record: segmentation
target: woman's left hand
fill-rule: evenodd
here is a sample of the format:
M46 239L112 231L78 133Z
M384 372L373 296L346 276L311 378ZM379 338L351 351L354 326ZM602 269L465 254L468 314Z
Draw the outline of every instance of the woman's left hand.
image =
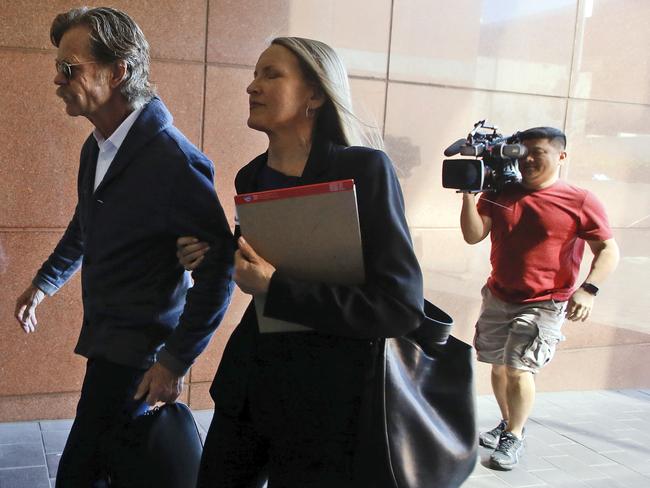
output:
M276 269L269 263L258 255L252 247L247 243L243 237L238 238L238 249L235 254L235 261L234 280L239 287L244 293L251 294L260 294L267 293L272 275Z

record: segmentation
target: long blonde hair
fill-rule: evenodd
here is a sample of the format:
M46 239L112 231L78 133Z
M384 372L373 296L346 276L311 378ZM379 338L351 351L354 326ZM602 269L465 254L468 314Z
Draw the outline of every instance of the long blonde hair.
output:
M336 143L346 146L364 146L383 149L383 142L377 127L362 122L355 114L352 107L348 74L340 58L330 46L320 41L297 37L277 37L270 43L282 46L288 49L297 57L303 73L308 81L316 84L322 91L327 101L318 110L316 115L315 132L324 136Z

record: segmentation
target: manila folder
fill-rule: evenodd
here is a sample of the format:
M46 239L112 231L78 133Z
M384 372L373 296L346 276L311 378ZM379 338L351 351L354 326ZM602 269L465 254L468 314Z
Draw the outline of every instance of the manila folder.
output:
M277 270L295 279L338 285L353 285L363 283L365 278L355 187L352 179L238 195L234 198L241 234L258 254L273 265ZM279 320L264 316L265 295L255 295L255 304L260 332L265 333L313 330L303 325Z

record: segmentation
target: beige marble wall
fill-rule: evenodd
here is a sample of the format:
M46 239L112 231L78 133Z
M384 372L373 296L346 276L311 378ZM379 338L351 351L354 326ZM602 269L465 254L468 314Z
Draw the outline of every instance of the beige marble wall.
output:
M216 186L227 212L232 216L233 176L240 166L265 148L265 137L246 128L247 100L244 90L257 56L271 38L284 34L324 39L340 52L350 71L355 102L367 119L374 121L385 131L386 145L400 175L416 249L424 271L427 297L454 315L457 336L470 341L479 306L479 291L489 271L487 243L468 247L462 240L457 223L461 197L439 185L443 148L466 134L476 120L486 118L508 133L535 125L555 125L567 132L569 160L562 177L595 192L605 202L623 257L618 273L602 288L593 316L587 324L567 324L558 357L539 378L540 389L548 390L650 386L645 370L650 349L650 294L645 283L650 270L650 128L650 68L648 58L650 4L642 0L459 0L453 3L418 0L203 0L141 2L122 0L110 4L129 12L141 26L152 47L152 77L182 130L215 161ZM47 37L53 15L77 4L69 1L0 0L0 138L0 388L0 420L72 416L84 369L84 360L72 353L81 320L78 277L40 307L38 334L25 336L12 319L14 301L58 240L73 210L79 147L91 128L85 119L69 119L54 94L53 50ZM210 407L207 390L228 337L247 303L239 293L214 339L191 371L185 397L195 408ZM478 392L489 391L487 368L477 367Z

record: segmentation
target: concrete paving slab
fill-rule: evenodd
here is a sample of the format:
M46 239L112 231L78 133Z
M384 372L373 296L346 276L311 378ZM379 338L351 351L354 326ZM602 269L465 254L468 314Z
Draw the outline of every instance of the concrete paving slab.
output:
M47 475L46 467L42 466L40 467L17 468L9 469L4 469L0 470L0 487L5 488L50 488L50 484Z
M61 457L61 453L54 453L52 454L46 454L46 459L48 472L48 476L55 479L58 468L59 462Z
M43 440L45 448L45 452L48 454L53 453L61 453L65 445L69 432L67 431L43 431Z
M606 478L607 476L606 471L602 471L597 467L591 466L572 456L568 455L563 455L561 456L553 456L545 457L544 459L566 474L570 473L572 477L579 480L598 479ZM608 465L604 465L603 470L606 470Z
M40 430L45 431L68 431L72 428L73 420L71 419L66 419L64 420L48 420L40 421Z
M505 486L511 486L517 488L521 488L545 486L548 484L545 481L536 476L534 472L529 472L522 469L514 469L510 471L494 471L496 477L506 483Z
M571 474L561 469L555 468L550 469L542 470L537 470L532 473L547 484L551 486L555 487L561 484L574 484L580 482L580 480Z
M558 452L564 454L574 457L583 463L588 466L605 466L613 464L613 461L609 458L600 454L593 450L581 444L574 444L570 445L558 446Z
M21 468L28 467L45 466L45 457L42 443L26 443L22 444L4 444L0 445L0 469L5 468Z
M41 438L41 434L38 422L19 422L15 423L10 423L0 424L0 444L8 444L29 443L40 442Z

